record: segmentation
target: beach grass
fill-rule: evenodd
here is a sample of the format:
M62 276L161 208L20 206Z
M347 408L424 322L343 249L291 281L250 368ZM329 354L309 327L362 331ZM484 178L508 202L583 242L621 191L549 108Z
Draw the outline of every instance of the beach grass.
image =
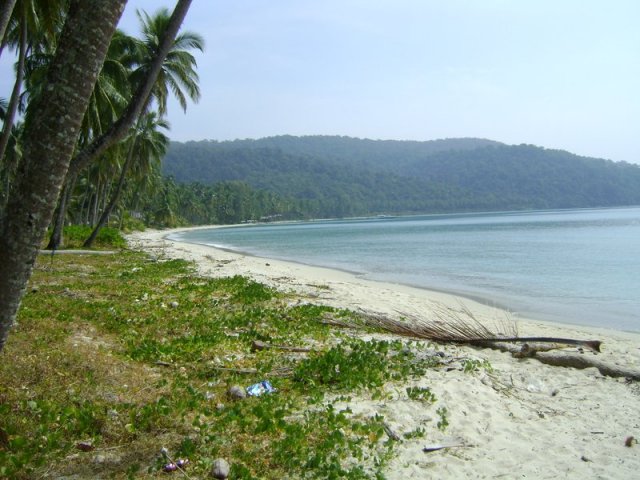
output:
M417 345L405 341L355 337L351 331L341 331L322 322L327 315L337 318L353 315L347 311L311 304L244 277L202 278L195 273L194 265L183 260L155 259L143 253L125 250L110 256L72 255L39 258L16 325L0 361L0 478L158 478L166 465L179 458L190 460L183 472L173 472L176 477L206 478L215 458L224 458L231 464L231 478L383 478L384 467L393 455L395 441L386 433L384 417L358 415L340 406L351 394L384 399L389 384L401 385L436 365L432 358L416 355ZM233 400L228 393L232 386L245 387L268 379L277 391L256 397ZM434 394L424 388L407 391L411 398L440 417L439 428L446 428L446 410L436 410ZM256 340L279 348L253 349ZM285 347L306 347L306 352L291 351ZM429 432L420 428L415 435L428 436Z

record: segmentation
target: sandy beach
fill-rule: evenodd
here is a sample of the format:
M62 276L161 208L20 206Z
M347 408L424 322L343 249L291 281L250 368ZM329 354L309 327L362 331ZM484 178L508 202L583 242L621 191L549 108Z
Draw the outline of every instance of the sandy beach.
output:
M636 479L640 470L640 447L629 437L640 438L640 383L603 375L597 368L578 369L546 365L533 358L518 359L505 352L454 345L437 345L452 361L450 368L432 370L410 386L429 387L438 399L437 404L426 410L408 398L404 388L399 388L384 399L355 398L348 404L355 414L383 415L390 428L399 435L422 428L428 431L426 438L403 440L396 449L397 454L386 473L389 479L428 478L464 479L520 478L541 479L571 478L594 479ZM521 336L549 336L602 341L602 353L585 352L581 355L596 356L604 364L640 372L640 334L571 325L559 325L528 319L511 317L509 313L471 300L401 285L368 281L346 272L250 256L199 245L175 242L164 238L173 231L150 230L129 235L130 247L145 250L155 257L188 259L195 262L202 276L244 275L313 303L396 316L426 317L443 306L452 310L467 308L480 320L491 324L509 319L516 322ZM472 359L490 363L491 369L481 368L475 373L465 373L456 359ZM439 407L446 407L449 425L444 432L436 428ZM437 444L463 446L424 453L423 447Z

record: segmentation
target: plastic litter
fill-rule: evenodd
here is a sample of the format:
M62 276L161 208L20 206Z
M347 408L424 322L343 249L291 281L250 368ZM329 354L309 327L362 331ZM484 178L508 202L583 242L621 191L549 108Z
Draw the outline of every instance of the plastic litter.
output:
M251 396L260 396L267 393L272 393L277 391L271 384L268 380L264 380L246 388L247 394Z
M166 464L163 468L163 471L168 473L176 471L178 469L184 469L189 462L189 460L187 459L178 459L177 461Z

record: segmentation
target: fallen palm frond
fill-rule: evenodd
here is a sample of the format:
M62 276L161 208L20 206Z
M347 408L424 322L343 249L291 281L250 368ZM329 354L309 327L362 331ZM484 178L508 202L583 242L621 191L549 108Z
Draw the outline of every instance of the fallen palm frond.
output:
M501 343L544 343L569 345L587 348L599 353L601 342L597 340L580 340L555 337L522 337L518 336L516 325L507 319L495 324L491 328L477 319L472 312L462 305L458 311L442 306L432 311L432 319L427 319L411 315L402 314L400 319L392 318L386 315L375 313L360 313L360 319L362 325L382 329L394 334L440 342L459 343L477 346L493 347ZM341 319L342 326L357 326L346 322Z
M640 372L604 363L591 356L569 354L565 352L554 353L549 351L557 348L558 344L590 349L595 352L600 352L601 340L580 340L556 337L522 337L518 335L515 323L506 318L499 322L495 322L491 327L478 320L470 310L463 306L456 310L443 306L438 306L431 311L432 319L427 319L398 312L399 318L393 318L384 314L361 311L356 318L341 317L340 319L325 317L322 323L345 328L374 328L383 330L391 334L437 342L456 343L493 348L509 352L516 358L532 358L549 365L577 368L597 368L602 375L613 377L622 377L636 381L640 380ZM514 343L523 344L515 347Z

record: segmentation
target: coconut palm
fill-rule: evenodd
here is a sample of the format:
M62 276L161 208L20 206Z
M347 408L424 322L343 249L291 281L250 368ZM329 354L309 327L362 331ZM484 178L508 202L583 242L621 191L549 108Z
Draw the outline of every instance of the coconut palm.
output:
M12 11L6 32L6 38L0 37L3 43L17 50L16 75L14 85L5 116L2 132L0 136L0 161L2 161L8 143L18 106L25 74L25 63L30 52L52 51L55 44L64 13L63 7L65 2L44 0L18 0Z
M105 131L91 142L88 146L81 148L71 161L67 173L67 179L73 179L83 170L103 154L109 148L125 138L141 114L149 105L151 92L155 88L157 79L163 70L168 55L174 50L179 29L191 4L191 0L177 0L172 14L164 24L164 30L162 35L158 36L159 41L155 50L149 52L151 56L146 69L146 74L137 79L134 85L135 90L127 106L117 120ZM54 235L47 248L56 249L60 243L53 240L61 239L62 225L66 216L66 195L61 195L54 223Z
M100 135L114 123L124 111L132 95L132 88L129 78L131 72L128 67L137 43L136 39L125 34L121 31L117 30L113 37L103 66L91 96L88 108L83 120L79 138L79 148L86 147L96 137ZM67 215L67 206L72 196L77 178L77 174L67 176L60 196L60 200L55 213L52 232L47 248L55 251L63 242L63 228ZM94 167L102 172L109 171L119 171L119 168L113 168L120 158L115 152L105 152L95 163ZM46 70L47 61L40 61L31 75L35 79L41 78ZM35 80L29 89L37 94L42 83ZM87 179L95 172L86 171Z
M176 97L182 108L186 110L188 96L194 102L199 99L200 93L195 58L187 49L204 50L204 41L200 36L191 32L183 32L176 37L162 64L156 80L143 106L143 113L140 117L134 133L148 130L152 124L162 127L161 120L144 113L153 105L157 106L159 118L166 114L169 91ZM142 11L137 13L141 23L142 39L137 43L137 47L132 53L131 64L136 65L130 77L134 89L147 78L159 51L171 19L168 9L160 9L153 17ZM91 246L99 231L104 225L120 197L126 176L133 163L137 140L134 139L126 160L123 165L118 184L112 198L90 236L85 242L85 246Z
M84 243L84 247L91 247L100 230L104 226L120 198L130 169L136 158L138 169L143 173L151 169L151 165L158 164L165 154L169 144L169 139L160 129L169 130L168 121L158 117L154 111L142 116L127 142L128 152L126 160L123 166L116 186L111 198L91 234Z
M11 189L7 208L0 212L0 351L2 350L21 303L41 243L48 225L75 146L80 123L118 21L124 9L125 0L85 0L75 3L69 14L74 20L66 22L56 49L56 54L48 73L47 101L42 98L29 105L30 115L25 123L23 135L23 157L14 183Z
M150 97L144 102L147 108L151 100L156 102L159 114L165 116L167 109L167 103L170 92L175 96L184 112L187 107L187 97L196 103L199 99L200 92L198 83L199 79L196 69L197 63L190 50L204 51L204 39L199 35L192 32L183 32L176 37L160 69L157 79L152 88ZM162 40L169 24L170 18L168 9L164 8L157 11L155 15L151 16L144 11L137 13L141 24L142 38L138 44L137 68L133 71L131 80L133 84L138 84L145 78L152 67L152 62L160 48Z

